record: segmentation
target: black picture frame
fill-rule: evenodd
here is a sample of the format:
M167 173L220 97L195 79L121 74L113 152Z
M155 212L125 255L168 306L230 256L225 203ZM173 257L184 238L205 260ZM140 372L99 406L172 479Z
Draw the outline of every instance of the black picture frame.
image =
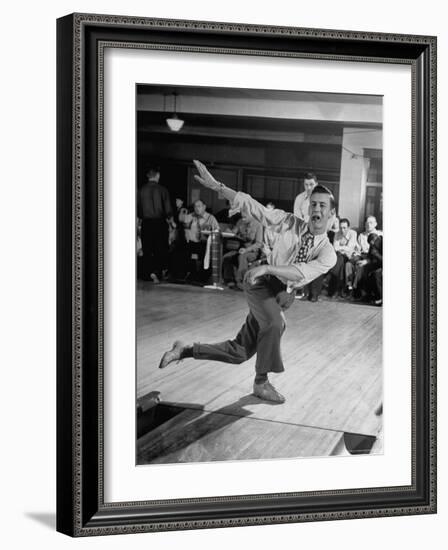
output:
M72 14L57 20L57 327L57 530L70 536L82 536L279 523L434 513L436 509L436 37L222 23L86 14ZM105 47L113 42L117 47L139 48L142 44L181 50L298 57L384 63L405 63L412 67L412 295L412 485L299 493L247 495L152 502L150 493L146 502L104 503L102 471L103 335L103 230L102 143L102 57Z

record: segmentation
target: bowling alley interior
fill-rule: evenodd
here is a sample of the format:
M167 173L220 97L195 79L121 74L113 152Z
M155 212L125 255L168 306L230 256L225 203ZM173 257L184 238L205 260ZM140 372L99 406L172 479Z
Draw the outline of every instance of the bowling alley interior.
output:
M382 298L383 180L383 100L382 96L298 91L152 85L140 84L136 91L136 408L136 464L142 466L148 464L370 455L382 453L385 424L383 416L383 303ZM273 384L287 399L282 405L261 400L252 393L255 357L240 364L185 358L161 370L158 362L176 340L192 344L218 342L235 337L249 312L244 289L247 271L269 262L269 235L263 224L235 208L222 193L211 190L198 182L194 159L201 161L216 180L236 191L249 195L268 212L282 210L308 222L310 194L315 186L325 186L335 199L335 212L326 234L337 255L336 266L302 288L295 289L293 303L284 313L286 327L280 341L285 372L271 375Z

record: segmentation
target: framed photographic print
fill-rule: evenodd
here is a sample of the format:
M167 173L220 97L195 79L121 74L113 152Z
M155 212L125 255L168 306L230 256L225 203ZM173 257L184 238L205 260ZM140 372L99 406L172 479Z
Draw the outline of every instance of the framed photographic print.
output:
M436 39L432 37L84 14L73 14L58 20L58 202L58 531L79 536L432 513L436 512L436 140Z

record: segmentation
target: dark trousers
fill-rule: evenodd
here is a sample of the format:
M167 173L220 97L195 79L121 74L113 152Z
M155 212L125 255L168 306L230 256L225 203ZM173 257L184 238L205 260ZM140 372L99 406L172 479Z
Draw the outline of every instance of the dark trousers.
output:
M212 344L195 343L193 347L193 358L202 360L207 359L229 363L240 364L251 358L256 352L257 356L255 367L256 374L264 374L270 372L284 372L284 367L281 356L280 343L285 327L284 317L282 311L288 309L294 301L295 293L287 293L283 284L275 277L268 276L258 279L254 285L244 285L245 294L249 307L249 313L244 324L234 339Z
M346 260L345 256L337 252L337 260L335 266L325 274L321 275L308 284L308 288L309 298L317 298L321 293L325 279L328 278L328 295L331 296L335 294L335 292L341 292L345 284L345 273L344 268Z
M318 277L309 283L305 288L305 291L307 288L308 294L308 298L310 299L314 298L314 299L319 297L317 296L320 296L326 274L323 274Z
M149 278L150 273L153 273L160 277L163 269L167 268L168 242L168 226L166 220L150 219L142 219L141 237L143 254L143 278Z
M212 268L204 269L204 259L206 251L206 241L201 241L199 242L189 242L187 246L188 261L188 265L187 269L190 274L191 279L200 283L206 283L210 277Z
M168 267L170 276L175 279L184 279L187 273L188 263L188 249L187 242L183 239L176 239L171 245L169 250L169 254Z
M331 296L337 292L341 292L345 286L345 264L347 260L346 256L337 251L337 260L335 266L328 272L329 276L328 295Z
M375 287L378 299L383 299L382 284L382 267L380 268L375 270L373 273L374 280L376 289Z
M368 272L367 277L367 282L366 286L371 295L373 299L378 300L378 299L382 300L382 267L374 266L366 266L371 268L366 271Z

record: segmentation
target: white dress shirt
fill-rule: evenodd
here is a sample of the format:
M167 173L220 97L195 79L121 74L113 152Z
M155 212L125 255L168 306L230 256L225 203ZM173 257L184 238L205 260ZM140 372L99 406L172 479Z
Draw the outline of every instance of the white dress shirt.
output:
M303 220L308 223L309 219L309 214L310 196L304 191L297 196L294 203L294 215L298 218Z
M249 195L239 191L232 202L242 211L246 212L264 226L272 236L277 235L272 239L271 250L265 250L269 264L277 267L291 265L297 269L301 277L298 281L291 281L278 277L283 282L287 285L289 289L302 287L321 275L327 273L336 263L336 253L326 234L315 235L314 243L308 252L306 262L297 262L297 255L302 242L302 235L308 231L308 223L292 214L279 209L269 210Z

